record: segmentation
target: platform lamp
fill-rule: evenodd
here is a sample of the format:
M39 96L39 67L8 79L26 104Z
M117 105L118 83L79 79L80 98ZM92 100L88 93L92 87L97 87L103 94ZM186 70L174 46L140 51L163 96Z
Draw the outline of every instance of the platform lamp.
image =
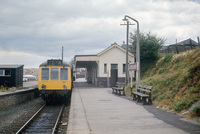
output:
M127 15L125 15L123 21L125 21L128 23L126 24L129 25L129 20L127 19L130 19L136 22L137 24L137 36L136 51L136 61L138 65L136 66L138 67L136 76L137 82L136 86L137 85L141 84L140 83L140 40L138 39L140 39L139 35L140 37L139 32L139 22L135 19ZM127 49L128 47L128 27L127 25L127 43L126 41L127 45ZM126 65L128 66L128 57L126 60ZM129 68L127 67L126 67L127 70ZM128 51L127 54L128 56ZM127 75L126 78L127 80Z

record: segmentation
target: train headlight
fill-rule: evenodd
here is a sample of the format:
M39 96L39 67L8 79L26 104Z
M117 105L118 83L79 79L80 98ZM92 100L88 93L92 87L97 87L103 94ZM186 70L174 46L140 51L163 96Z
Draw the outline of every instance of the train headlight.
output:
M63 89L67 89L67 86L65 85L63 85Z
M46 89L46 85L42 84L42 89Z

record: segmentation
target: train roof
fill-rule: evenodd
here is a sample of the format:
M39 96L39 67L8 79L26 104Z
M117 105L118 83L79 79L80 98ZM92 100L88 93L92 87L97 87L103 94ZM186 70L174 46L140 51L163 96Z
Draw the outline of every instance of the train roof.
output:
M44 62L41 64L40 63L40 67L43 66L70 66L68 63L59 59L52 59L48 60Z

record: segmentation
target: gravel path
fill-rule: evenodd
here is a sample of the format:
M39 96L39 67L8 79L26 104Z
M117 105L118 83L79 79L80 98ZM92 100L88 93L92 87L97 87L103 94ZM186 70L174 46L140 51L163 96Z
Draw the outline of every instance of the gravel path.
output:
M30 118L34 113L35 112L45 103L41 98L36 98L38 99L35 99L26 103L24 103L15 107L12 108L5 111L1 111L0 114L0 133L14 133L18 130L21 125L22 124L28 119L26 118Z

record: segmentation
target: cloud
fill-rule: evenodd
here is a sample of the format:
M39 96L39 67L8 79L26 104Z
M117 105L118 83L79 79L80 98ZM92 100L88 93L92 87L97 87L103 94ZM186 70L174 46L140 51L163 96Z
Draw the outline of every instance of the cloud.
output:
M13 51L4 52L6 51L0 51L0 55L1 59L0 64L19 64L26 65L23 67L28 68L38 68L40 64L50 58L48 57L42 56L30 53L23 52Z
M15 62L15 52L18 58L24 54L32 60L38 59L38 60L46 58L59 58L61 54L61 49L64 45L65 53L65 59L69 61L73 58L74 55L81 54L96 54L100 51L106 48L111 44L115 42L121 45L126 39L126 26L120 26L124 15L128 15L138 20L140 24L140 31L145 32L150 32L155 33L159 36L167 38L166 44L174 43L177 38L180 41L189 38L196 40L196 37L200 35L200 31L198 28L200 24L200 17L199 13L200 5L198 0L142 0L138 1L134 0L118 0L114 1L108 0L85 0L83 1L79 0L75 1L67 0L41 0L21 0L19 1L7 0L5 1L0 1L0 49L1 55L0 60L5 62L7 60L2 60L3 53L4 54L12 52L12 55L7 57L4 56L3 59L7 59L11 62ZM136 28L135 24L129 28L132 33ZM34 65L30 62L24 60L27 65Z

